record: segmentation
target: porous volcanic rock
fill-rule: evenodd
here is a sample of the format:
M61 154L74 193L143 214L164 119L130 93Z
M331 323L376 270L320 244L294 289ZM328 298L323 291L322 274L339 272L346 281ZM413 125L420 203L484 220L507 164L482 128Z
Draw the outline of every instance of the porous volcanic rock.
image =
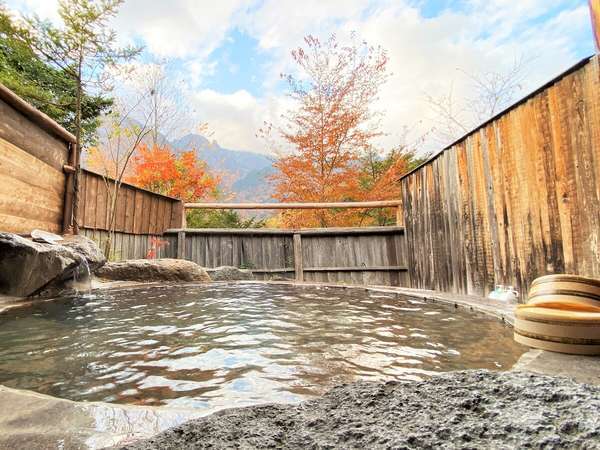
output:
M205 269L195 263L190 261L177 259L164 258L162 259L147 259L129 260L118 262L109 262L99 269L95 271L95 275L103 279L116 281L120 280L125 281L135 281L146 282L159 281L210 282L211 280Z
M244 448L322 449L413 448L600 448L600 387L577 383L565 378L545 376L522 372L497 373L480 370L446 373L421 382L405 383L394 382L382 383L362 382L336 387L322 397L295 405L267 405L225 410L200 419L193 420L152 437L120 448L132 450L167 449Z
M250 270L240 269L236 267L232 266L222 266L212 269L206 269L213 281L225 281L248 280L253 280L254 276Z
M84 257L72 249L62 245L38 243L11 233L0 233L0 294L22 297L32 296L51 283L58 285L63 281L71 278L82 262Z

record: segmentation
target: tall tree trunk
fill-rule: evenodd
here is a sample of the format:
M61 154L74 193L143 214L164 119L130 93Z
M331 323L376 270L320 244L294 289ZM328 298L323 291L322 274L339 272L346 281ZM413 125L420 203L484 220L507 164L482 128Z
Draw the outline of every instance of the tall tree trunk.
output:
M81 157L81 142L82 110L82 98L83 94L82 81L82 73L83 55L81 52L79 59L78 74L76 80L76 101L75 124L75 130L76 144L75 153L76 171L74 175L74 187L73 210L73 234L79 234L79 224L77 219L79 208L79 186L81 171L81 167L80 163Z

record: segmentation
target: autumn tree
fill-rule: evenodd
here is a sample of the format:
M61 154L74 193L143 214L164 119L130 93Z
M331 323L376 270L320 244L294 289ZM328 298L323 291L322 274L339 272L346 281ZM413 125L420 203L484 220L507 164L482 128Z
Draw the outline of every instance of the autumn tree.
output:
M132 119L131 115L136 106L127 105L117 102L111 113L105 116L103 126L100 130L99 145L88 150L87 167L92 170L102 175L108 194L107 221L108 237L104 244L105 257L110 258L115 234L117 204L122 184L130 170L130 163L134 154L144 139L152 131L148 125L150 118L146 117L143 123L138 122Z
M271 178L274 188L274 198L283 202L322 202L356 200L360 198L360 154L372 147L374 138L382 135L379 124L379 114L371 109L377 98L379 88L387 79L386 65L388 59L385 51L379 47L373 47L364 42L358 42L354 34L349 45L341 44L334 34L324 42L313 36L304 37L305 47L300 47L292 51L292 57L301 75L282 75L289 85L290 95L296 106L284 115L285 126L276 130L268 124L258 134L268 140L276 133L292 151L274 163L276 172ZM320 226L325 227L334 223L341 225L351 223L353 211L307 210L285 212L282 222L284 226Z
M168 145L159 145L149 146L142 143L133 159L132 168L132 174L128 177L128 181L138 186L166 195L178 198L186 202L192 202L202 199L213 198L218 188L219 176L210 173L204 161L198 159L194 150L185 151L175 155Z
M72 80L75 88L74 101L74 132L76 139L76 153L77 171L75 179L75 198L73 216L73 226L76 231L78 226L74 219L77 215L78 200L78 183L80 167L79 163L81 158L85 92L94 89L107 89L108 80L104 69L134 57L140 52L140 48L116 46L116 32L108 27L109 22L116 14L124 0L59 0L58 11L63 26L58 27L35 16L27 20L28 26L21 38L33 51L49 64L59 70Z

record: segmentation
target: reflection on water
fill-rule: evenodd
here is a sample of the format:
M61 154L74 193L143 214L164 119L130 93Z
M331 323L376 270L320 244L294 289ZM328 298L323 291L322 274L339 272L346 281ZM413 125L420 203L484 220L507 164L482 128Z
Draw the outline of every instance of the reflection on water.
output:
M373 292L324 288L245 284L233 285L151 287L100 292L92 296L67 299L0 316L0 384L76 400L97 400L129 404L181 406L214 409L268 402L295 402L321 393L333 384L358 380L416 380L433 372L471 368L508 369L524 350L512 341L512 331L494 319L453 307Z

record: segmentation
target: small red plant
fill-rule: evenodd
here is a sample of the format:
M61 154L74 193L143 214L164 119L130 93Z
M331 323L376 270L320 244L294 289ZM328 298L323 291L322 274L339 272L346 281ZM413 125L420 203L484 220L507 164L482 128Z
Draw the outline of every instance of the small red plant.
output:
M165 247L169 245L169 242L161 239L157 237L149 237L149 249L146 255L146 259L155 259L160 249Z

